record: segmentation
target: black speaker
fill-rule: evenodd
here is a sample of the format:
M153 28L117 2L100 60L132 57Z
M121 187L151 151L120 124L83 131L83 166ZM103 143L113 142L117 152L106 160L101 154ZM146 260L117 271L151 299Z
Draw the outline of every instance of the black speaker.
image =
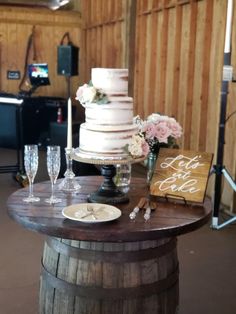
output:
M58 75L71 76L79 75L78 74L78 66L79 52L79 48L71 45L60 45L62 46L58 46L58 51L57 49L58 54L58 58L57 71Z

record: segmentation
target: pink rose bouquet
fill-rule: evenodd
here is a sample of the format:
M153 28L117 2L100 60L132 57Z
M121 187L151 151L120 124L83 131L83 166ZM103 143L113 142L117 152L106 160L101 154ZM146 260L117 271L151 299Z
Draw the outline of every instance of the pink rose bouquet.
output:
M154 153L157 153L160 147L177 147L176 140L177 138L181 137L182 133L182 128L178 122L174 118L163 115L158 114L154 113L147 117L144 121L138 116L134 118L135 123L139 125L139 133L143 135L145 140L148 144L150 151Z

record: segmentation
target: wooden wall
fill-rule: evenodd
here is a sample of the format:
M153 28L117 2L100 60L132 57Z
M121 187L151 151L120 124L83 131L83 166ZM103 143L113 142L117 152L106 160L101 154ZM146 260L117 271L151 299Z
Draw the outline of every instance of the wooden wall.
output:
M42 9L11 7L5 7L1 6L0 11L0 90L7 92L16 93L19 91L19 86L20 80L7 80L7 70L19 70L22 78L24 71L27 45L29 37L32 32L33 27L35 27L35 41L36 53L34 57L32 48L30 52L28 64L34 62L44 62L48 63L51 86L40 87L36 90L35 95L67 97L67 83L65 77L57 75L57 47L60 43L63 36L68 31L73 44L80 47L81 45L81 20L80 13L67 11L52 11L48 9ZM73 96L79 84L79 76L75 76L71 78L71 92ZM22 88L28 90L27 81L26 80ZM63 44L68 44L66 39Z
M84 34L84 50L87 54L83 56L85 81L89 80L91 67L129 67L131 79L131 94L134 98L134 104L135 114L139 114L144 117L153 112L158 112L176 117L183 127L184 134L180 144L186 149L211 152L216 154L217 146L219 114L220 110L220 94L222 74L224 39L227 1L217 0L132 0L128 1L118 0L82 0L82 14ZM225 164L235 180L236 176L236 114L227 122L225 153ZM222 201L228 206L232 207L236 195L228 185L224 184ZM230 83L228 115L235 109L236 84ZM232 64L236 67L236 15L234 13L232 41ZM214 174L209 183L209 193L213 192Z
M127 38L129 30L129 26L130 0L89 0L87 1L82 1L83 22L84 36L84 48L83 50L86 54L83 59L84 63L84 77L86 81L90 80L90 69L94 67L110 67L119 68L128 67L127 59L128 51Z

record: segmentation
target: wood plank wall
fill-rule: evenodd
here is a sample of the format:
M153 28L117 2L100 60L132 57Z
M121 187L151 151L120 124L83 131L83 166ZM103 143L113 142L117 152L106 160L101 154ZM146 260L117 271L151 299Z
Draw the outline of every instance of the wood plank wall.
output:
M135 113L144 117L153 112L158 112L176 117L183 127L184 135L180 142L181 146L187 149L216 153L220 104L220 94L222 74L224 39L227 1L217 0L135 0L131 1L113 0L82 0L82 14L86 54L83 59L85 67L84 74L85 79L89 80L91 67L128 67L132 76L132 91ZM235 180L236 174L236 114L227 122L225 153L225 164ZM232 208L235 201L235 194L228 185L224 184L222 201L228 206ZM235 108L236 84L232 83L230 87L228 110L229 115ZM234 14L233 29L232 64L236 67L236 14ZM214 174L209 180L209 193L213 193ZM135 39L124 35L130 32L135 35ZM135 25L129 25L127 19L134 21Z
M127 57L128 49L126 36L128 31L129 19L127 15L129 12L129 5L130 1L124 0L89 0L85 1L82 1L82 12L84 12L83 18L84 40L84 47L83 51L87 54L83 57L84 63L84 75L85 81L90 81L90 69L96 67L127 67Z
M34 57L31 49L28 64L34 62L44 62L48 63L49 69L49 73L51 85L38 88L34 95L67 97L67 83L65 77L57 74L57 47L60 43L63 36L66 32L69 32L71 40L75 46L81 46L81 18L80 13L68 11L53 11L46 9L25 8L1 6L0 11L0 90L12 93L18 93L20 80L6 80L7 70L19 70L23 77L25 62L27 45L30 34L31 35L33 27L35 27L35 41L36 53ZM71 79L71 94L74 95L79 83L79 76L73 76ZM28 89L26 80L22 87L26 90ZM66 39L63 44L68 44Z

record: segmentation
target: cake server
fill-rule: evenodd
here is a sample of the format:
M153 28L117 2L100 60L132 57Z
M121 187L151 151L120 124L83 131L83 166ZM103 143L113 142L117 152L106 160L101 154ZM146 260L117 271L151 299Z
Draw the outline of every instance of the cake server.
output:
M146 209L144 215L144 220L147 221L151 218L151 211L155 210L157 208L157 204L154 202L150 202L148 201Z
M144 197L142 197L139 201L138 203L129 215L130 219L133 220L135 219L140 209L144 208L145 205L147 201L148 200Z

